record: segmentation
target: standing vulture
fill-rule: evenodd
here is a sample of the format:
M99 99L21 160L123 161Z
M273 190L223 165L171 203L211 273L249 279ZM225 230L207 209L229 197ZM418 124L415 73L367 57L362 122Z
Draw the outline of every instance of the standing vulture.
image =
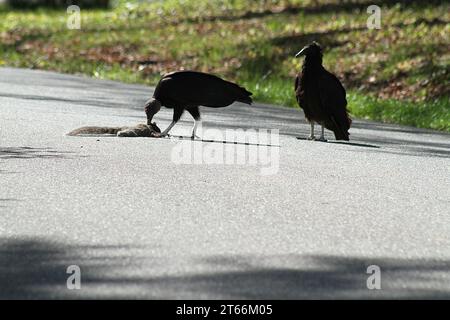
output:
M172 128L179 120L186 109L194 119L194 126L192 132L192 140L196 137L196 131L200 118L199 106L203 106L217 108L229 106L236 101L248 104L252 103L251 93L244 88L213 75L194 71L179 71L164 75L157 85L152 99L147 102L145 106L145 110L148 124L151 125L152 117L159 111L162 106L173 109L173 119L168 128L158 135L162 137L167 135Z
M297 101L304 111L306 119L310 122L311 126L310 140L315 140L314 131L314 122L318 123L322 126L320 141L326 141L324 135L324 127L334 132L336 140L349 140L349 130L351 123L347 109L346 91L336 76L326 70L322 65L322 49L318 43L313 42L297 53L296 57L305 56L304 62L301 71L296 78L295 87Z

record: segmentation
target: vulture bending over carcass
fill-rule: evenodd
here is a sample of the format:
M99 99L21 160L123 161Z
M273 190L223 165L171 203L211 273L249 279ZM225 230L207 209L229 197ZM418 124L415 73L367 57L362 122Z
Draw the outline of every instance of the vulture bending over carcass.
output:
M199 106L203 106L217 108L229 106L236 101L248 104L252 103L251 93L244 88L213 75L194 71L179 71L164 75L157 85L152 99L147 102L145 106L145 110L148 124L150 125L153 117L160 109L163 106L173 109L173 119L171 124L158 136L162 137L167 135L172 128L179 120L186 109L194 119L194 126L192 132L192 138L196 138L196 131L200 118Z
M334 132L336 140L349 140L349 130L351 122L347 109L346 91L337 77L325 69L322 65L322 49L318 43L315 42L303 48L295 57L305 56L301 72L297 76L295 84L295 88L297 100L300 106L304 111L306 119L311 123L311 131L309 139L315 140L314 131L314 122L319 123L322 127L320 141L326 141L324 135L324 127Z

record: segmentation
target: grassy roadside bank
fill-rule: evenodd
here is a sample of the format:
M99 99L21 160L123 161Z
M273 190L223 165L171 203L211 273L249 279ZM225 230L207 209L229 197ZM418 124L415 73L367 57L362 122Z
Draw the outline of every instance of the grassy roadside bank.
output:
M357 117L441 130L450 132L450 40L450 6L442 1L403 1L399 4L390 4L394 1L380 0L382 24L381 30L369 30L366 26L367 17L366 8L372 2L364 0L343 2L335 0L231 0L227 1L185 0L168 0L149 3L134 1L121 1L111 10L82 10L81 30L69 30L66 25L68 14L64 11L45 9L34 11L21 11L0 7L0 65L54 70L69 73L80 73L95 77L134 83L154 84L162 73L182 68L212 72L241 83L254 93L256 100L295 107L296 103L293 91L293 79L302 62L292 56L305 44L313 40L320 42L325 48L324 65L342 79L349 92L349 107L353 116Z

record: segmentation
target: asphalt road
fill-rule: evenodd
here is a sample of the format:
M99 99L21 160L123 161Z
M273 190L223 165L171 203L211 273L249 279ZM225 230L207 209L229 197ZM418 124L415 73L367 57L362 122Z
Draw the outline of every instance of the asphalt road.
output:
M351 143L336 143L327 131L328 143L299 140L295 136L307 136L309 128L299 110L255 104L251 107L237 104L221 110L203 109L203 137L222 138L231 143L183 142L167 139L100 137L67 137L66 132L85 125L113 126L132 125L145 121L142 105L152 94L152 88L47 72L4 68L0 72L0 298L230 298L234 299L255 298L295 299L304 298L450 298L450 135L433 131L356 120L351 130ZM243 130L232 141L224 134L227 129L279 129L281 134L265 142L262 130L256 145L235 145L233 141L243 141ZM267 153L268 157L259 156L257 163L219 163L221 157L239 154L239 146L250 154ZM81 270L81 290L69 290L66 286L66 267L77 264ZM368 290L366 270L369 265L378 265L381 271L381 290ZM193 123L186 114L172 133L187 136ZM154 118L163 129L170 123L170 110L163 110ZM199 158L188 163L185 156L192 146ZM281 146L262 147L263 142Z

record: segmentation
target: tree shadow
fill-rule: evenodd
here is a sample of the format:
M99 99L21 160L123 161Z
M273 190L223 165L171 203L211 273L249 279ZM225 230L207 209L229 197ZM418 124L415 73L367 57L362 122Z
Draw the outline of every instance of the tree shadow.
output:
M0 198L0 208L6 208L8 203L12 202L19 201L19 200L11 198Z
M46 239L25 237L13 240L5 238L0 239L0 299L41 299L64 298L71 297L70 292L67 288L67 280L69 276L66 272L68 266L75 265L82 267L83 273L83 284L96 283L101 282L101 277L96 272L107 272L119 264L124 256L110 257L108 252L123 250L127 247L107 246L81 246L69 245L53 242ZM84 254L92 249L95 253L90 259ZM108 265L103 265L98 261L103 257L108 261Z
M296 53L303 47L311 42L316 41L321 44L324 49L337 47L342 46L346 44L346 42L339 41L336 39L336 35L349 32L365 30L365 27L356 27L354 28L343 28L331 30L323 32L317 32L305 33L293 35L277 37L273 38L271 41L272 46L282 48L282 52L289 54L293 56Z
M300 33L291 35L274 37L270 41L271 46L280 50L272 50L270 55L259 55L250 59L248 58L242 60L242 68L246 70L253 70L262 72L263 74L267 74L276 70L278 64L289 56L293 57L302 47L314 41L319 42L325 52L332 48L336 48L347 44L349 40L342 41L337 39L339 35L348 34L354 32L367 31L367 27L363 25L364 26L346 27L319 32ZM446 51L446 45L433 44L428 46L414 47L415 51L409 52L409 57L415 57L417 53L423 54L423 52L438 52L444 54ZM431 26L434 25L445 25L448 23L440 19L426 20L428 19L419 19L410 24L394 24L389 26L396 28L403 28L410 25L426 24ZM364 78L364 74L356 74L351 73L343 75L345 81L349 87L359 87ZM432 64L426 64L416 70L416 74L431 74L433 71L442 73L441 77L445 77L445 68L439 67ZM381 81L372 85L375 88L381 88L387 84Z
M46 148L24 147L0 147L0 159L47 159L68 158L74 152L64 151L58 151L51 148Z
M182 22L198 23L216 21L231 21L244 20L258 18L262 18L273 15L293 15L301 13L312 15L312 14L337 13L360 11L365 11L368 6L375 4L381 7L386 6L400 5L403 7L413 7L424 8L436 5L442 4L442 0L432 0L428 1L414 0L398 0L394 1L390 0L380 0L375 3L370 0L352 0L348 1L340 1L336 2L322 1L316 1L316 4L306 6L299 4L297 5L291 4L281 9L277 8L276 10L271 9L247 11L242 14L233 14L233 12L228 12L225 14L215 15L204 17L187 18Z
M49 8L54 9L67 10L67 7L72 4L76 4L83 9L105 9L109 8L109 4L110 0L80 0L76 1L54 0L40 0L36 1L22 0L6 0L7 5L16 10L22 10L26 11L41 8Z
M76 99L64 98L49 96L30 95L16 94L8 94L2 93L0 96L2 97L20 99L40 101L52 101L68 103L78 105L86 106L105 107L109 107L124 108L127 106L123 103L117 102L113 102L110 100L103 98L97 97L90 99Z
M272 45L283 49L282 52L287 52L293 54L306 45L313 41L317 41L321 44L325 51L329 48L339 47L345 45L349 41L338 41L336 38L337 35L354 32L365 31L367 30L367 26L363 25L364 26L347 27L319 32L302 33L293 35L276 37L271 40ZM412 25L413 26L417 26L421 24L425 24L429 26L440 25L446 25L448 22L440 19L418 19L415 21L408 24L401 23L389 25L390 27L401 28ZM412 56L425 52L435 51L444 54L446 51L445 45L434 44L427 46L413 47L411 48L417 51L411 53Z
M233 271L202 275L196 275L170 279L174 283L180 281L177 285L178 290L184 286L191 290L193 294L206 294L227 299L328 299L342 298L349 299L390 297L409 298L445 298L450 296L449 286L442 290L438 289L429 289L432 285L421 289L421 281L426 281L439 283L439 274L448 273L450 265L449 261L429 260L413 260L382 258L344 257L325 255L301 256L302 255L280 256L267 257L237 256L219 256L207 258L201 261L210 265L214 268L229 268ZM383 270L384 292L374 292L367 289L367 269L368 265L377 265ZM389 284L389 280L402 279L410 279L409 288L404 290L397 284ZM278 261L286 261L288 266L280 267ZM263 267L266 263L278 265Z
M388 149L380 150L370 150L368 151L364 150L364 152L372 153L401 155L402 156L428 157L439 158L443 158L447 159L450 158L450 149L436 149L425 147L405 147L405 148L398 150L392 148ZM356 151L362 152L362 150L358 150Z
M9 171L1 169L0 170L0 174L14 174L18 172Z
M206 271L173 275L154 275L152 266L160 262L160 267L167 268L161 258L149 257L146 261L125 255L132 248L128 246L112 246L70 245L57 243L41 238L28 238L10 239L2 238L0 242L0 299L121 298L133 298L212 299L308 299L415 298L450 298L450 283L442 281L449 277L450 261L440 259L400 259L388 258L346 257L327 255L301 255L297 254L283 255L218 255L199 257L183 258L193 270L200 268ZM382 290L368 290L366 285L368 276L366 272L369 265L378 265L382 272ZM81 269L81 290L67 290L66 283L68 275L66 271L69 265L78 265ZM136 276L129 272L137 269L143 271L147 275ZM140 294L136 296L135 291L129 289L139 290ZM142 247L147 252L149 247Z

